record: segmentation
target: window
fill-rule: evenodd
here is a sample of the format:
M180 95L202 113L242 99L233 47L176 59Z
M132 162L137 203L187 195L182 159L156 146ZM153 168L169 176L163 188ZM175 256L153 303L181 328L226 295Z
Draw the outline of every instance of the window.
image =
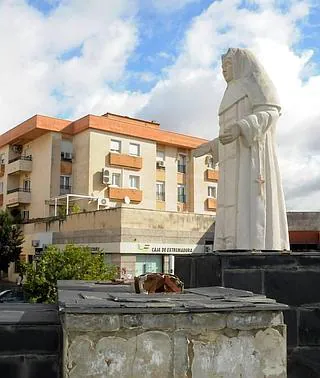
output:
M163 151L157 151L156 160L157 161L164 161L165 159L165 152Z
M31 183L30 180L26 179L28 180L24 180L23 183L23 191L26 192L30 192L31 187Z
M139 144L131 143L129 145L129 154L135 156L140 156L140 146Z
M1 153L3 154L0 154L0 164L5 164L5 153Z
M32 263L34 258L34 255L28 255L28 263Z
M0 182L0 194L4 193L3 192L3 182Z
M156 199L160 201L165 201L165 183L161 181L157 181L156 184Z
M70 194L71 192L71 176L60 176L60 194Z
M120 181L121 177L120 173L112 173L112 176L111 185L115 186L120 187Z
M186 173L186 155L182 154L179 154L178 157L177 164L177 168L178 172L182 173Z
M113 153L114 152L120 153L121 151L121 141L117 140L111 140L111 144L110 149Z
M178 196L177 201L182 203L186 203L186 189L185 185L179 184L178 186L178 190L177 192Z
M138 176L130 175L129 178L129 187L135 189L139 189L140 185L140 177Z
M27 210L22 210L21 212L21 216L22 220L28 220L29 218L29 211Z
M60 176L60 188L63 189L69 188L71 185L71 177L69 176Z
M213 157L211 156L207 156L205 160L205 162L208 168L213 169L215 168L214 161L213 162Z
M216 198L217 190L218 189L214 186L209 186L208 189L208 197L212 198Z

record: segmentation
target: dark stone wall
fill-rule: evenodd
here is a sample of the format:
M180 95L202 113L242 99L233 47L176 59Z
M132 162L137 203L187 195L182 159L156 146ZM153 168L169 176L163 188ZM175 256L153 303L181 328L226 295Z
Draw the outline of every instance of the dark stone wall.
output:
M61 367L62 363L62 330L56 306L37 304L24 304L14 303L6 304L2 303L0 307L0 376L6 378L60 378L62 375Z
M284 255L276 253L263 253L259 254L247 253L224 253L208 255L176 256L175 267L175 272L184 283L186 288L216 285L247 290L265 295L278 301L289 305L290 309L284 312L285 321L287 325L288 365L288 378L315 377L320 377L320 252L307 252Z

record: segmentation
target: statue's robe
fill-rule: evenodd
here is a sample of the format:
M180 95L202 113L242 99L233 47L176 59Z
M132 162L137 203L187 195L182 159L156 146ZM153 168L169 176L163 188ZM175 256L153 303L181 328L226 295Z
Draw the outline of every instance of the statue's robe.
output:
M220 133L237 121L241 130L241 136L230 144L223 145L219 142L219 162L220 174L218 186L218 204L216 220L214 250L289 250L288 230L285 203L276 154L275 135L275 127L280 114L277 106L263 105L253 107L248 96L244 94L240 97L233 93L232 86L228 90L227 99L224 106L219 115Z

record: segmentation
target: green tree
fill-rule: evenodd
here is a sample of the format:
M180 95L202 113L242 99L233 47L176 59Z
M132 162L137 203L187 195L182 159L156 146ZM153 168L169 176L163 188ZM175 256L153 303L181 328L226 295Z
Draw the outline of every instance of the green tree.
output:
M21 229L16 225L14 220L12 216L6 211L0 211L0 270L7 270L9 263L14 262L19 260L19 256L22 250L23 236Z
M24 272L26 275L26 281L24 284L24 288L26 295L30 302L39 303L55 303L57 299L57 280L111 280L117 277L117 267L109 264L105 264L103 255L99 253L92 254L91 250L87 247L71 245L67 245L64 250L60 250L54 246L49 246L47 250L42 254L36 262L24 264Z

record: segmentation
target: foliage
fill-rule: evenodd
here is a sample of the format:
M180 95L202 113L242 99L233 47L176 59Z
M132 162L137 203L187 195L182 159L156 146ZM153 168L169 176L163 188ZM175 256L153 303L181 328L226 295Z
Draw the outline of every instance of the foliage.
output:
M81 212L81 208L79 204L75 203L74 202L70 208L70 212L73 214L76 214Z
M24 287L27 298L32 302L43 303L54 303L57 299L57 280L111 280L117 277L117 267L109 264L105 264L103 255L99 253L92 254L91 250L87 247L71 245L67 245L63 251L53 246L49 246L47 250L42 254L36 262L24 264L24 272L27 277Z
M73 203L70 207L69 205L69 209L68 213L71 214L77 214L81 212L81 208L79 204L75 203ZM66 205L60 205L58 208L58 214L60 218L66 218L66 209L67 209Z
M19 256L22 249L23 237L21 229L16 225L14 224L15 222L12 216L6 211L0 211L0 270L6 270L10 262L14 262L19 260Z

